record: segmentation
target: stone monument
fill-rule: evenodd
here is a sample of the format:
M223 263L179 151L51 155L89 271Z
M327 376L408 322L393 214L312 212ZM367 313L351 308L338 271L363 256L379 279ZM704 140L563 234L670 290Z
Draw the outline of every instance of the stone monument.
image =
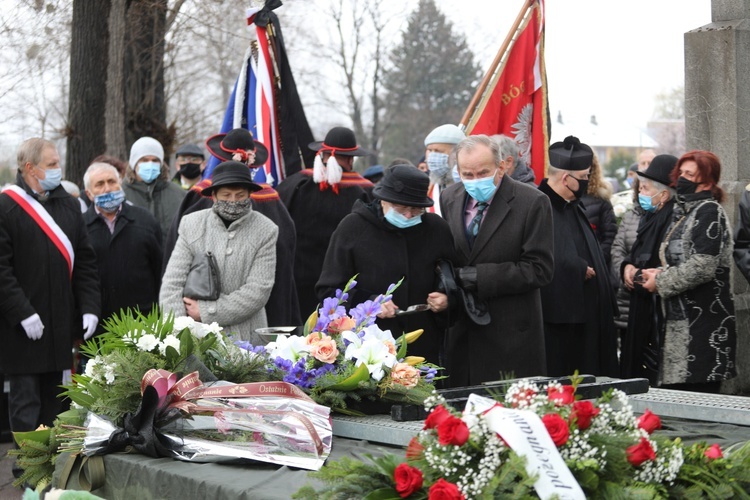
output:
M736 213L740 195L750 181L750 0L711 0L712 23L686 33L684 38L685 52L685 110L687 150L696 149L710 150L719 156L722 166L722 186L729 196L724 205L733 229L736 222ZM750 289L747 282L737 269L733 269L733 282L737 320L738 344L737 362L740 375L735 379L722 385L722 392L750 394Z

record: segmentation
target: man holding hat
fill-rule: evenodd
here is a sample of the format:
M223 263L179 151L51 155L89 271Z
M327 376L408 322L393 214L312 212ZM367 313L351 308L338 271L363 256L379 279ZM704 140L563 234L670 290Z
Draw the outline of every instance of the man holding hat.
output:
M179 229L179 236L162 281L160 301L164 310L174 312L175 316L188 316L205 323L216 322L241 339L256 343L260 340L254 333L256 329L268 326L264 308L273 287L276 264L276 242L279 230L275 224L266 217L252 210L250 193L261 189L253 180L246 164L230 160L214 168L212 185L203 190L203 195L212 197L213 207L183 216ZM216 300L193 299L183 293L192 262L196 255L204 255L209 251L215 257L220 281L220 297Z
M617 307L605 260L596 237L580 205L579 199L586 193L593 154L592 148L570 135L564 141L553 144L549 150L550 165L547 178L539 185L539 190L550 198L554 223L554 276L550 284L542 288L542 301L547 354L548 376L570 375L576 370L583 374L618 376L617 345L614 317L617 313Z
M424 140L425 148L425 160L430 178L430 186L427 195L436 203L430 211L440 214L440 192L448 186L454 183L452 175L451 154L456 144L466 138L465 134L458 126L451 124L444 124L431 131Z
M440 364L445 331L448 324L447 312L448 296L439 291L435 268L438 260L455 261L452 237L447 223L437 215L424 212L434 202L427 197L429 177L411 165L395 165L386 170L385 176L374 189L373 194L376 200L368 204L358 200L351 213L344 218L332 236L316 291L319 300L333 296L336 289L342 289L352 276L357 275L357 287L350 293L349 304L361 303L385 291L389 285L404 278L402 285L394 292L392 300L383 305L376 324L382 329L390 329L395 335L421 328L426 331L409 349L409 354L425 357L428 362ZM411 314L396 314L412 305L427 304L428 310Z
M276 326L300 325L302 321L299 308L292 264L294 260L296 241L294 223L276 191L269 184L258 184L262 189L249 193L253 210L268 217L279 228L279 234L276 244L276 259L277 263L273 288L266 307L266 315L269 325ZM268 154L266 147L261 143L253 138L252 133L245 129L239 128L226 133L214 135L206 141L206 146L211 155L222 161L229 161L238 157L251 174L266 161ZM213 207L213 198L202 194L204 190L212 185L212 177L201 180L189 190L179 209L165 238L164 265L165 269L178 237L178 229L182 218L190 213Z
M162 146L156 139L149 137L143 137L134 142L131 148L129 163L130 168L127 175L128 182L124 183L122 187L128 201L134 205L147 210L157 219L163 235L167 232L174 216L186 193L180 187L168 181L168 166L164 161L164 150Z
M516 181L506 175L507 159L501 156L498 144L486 135L474 135L462 140L455 148L461 182L448 187L441 196L442 213L449 225L459 258L455 279L459 286L487 304L488 319L475 314L475 307L465 306L466 312L449 331L447 346L449 386L466 386L501 379L503 374L513 373L517 377L545 375L546 369L540 288L551 281L553 270L552 220L549 200L535 188Z
M186 144L179 147L175 154L175 165L177 171L172 179L174 183L178 184L185 190L187 190L200 181L202 173L206 166L205 157L202 149L198 146L194 144Z
M297 244L294 266L294 274L301 313L304 318L316 310L318 303L315 287L321 272L325 255L331 236L343 218L351 212L356 200L371 201L372 183L352 170L355 157L370 154L358 145L353 131L344 127L334 127L327 134L324 141L311 143L309 147L317 152L313 169L305 169L290 176L278 186L278 193L293 219L296 228Z

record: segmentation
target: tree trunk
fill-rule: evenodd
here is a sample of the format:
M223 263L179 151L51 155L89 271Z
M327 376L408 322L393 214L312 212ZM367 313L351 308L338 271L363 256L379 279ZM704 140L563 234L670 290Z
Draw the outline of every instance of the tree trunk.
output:
M137 139L144 136L153 137L163 145L167 156L172 152L175 132L174 125L167 126L164 78L164 61L167 0L132 0L127 14L126 49L124 73L125 83L126 138L128 147Z
M108 60L106 92L106 117L105 124L106 150L108 154L127 161L128 157L128 151L125 132L126 126L125 109L124 76L125 37L127 22L127 0L112 0L109 17L109 35Z
M105 151L105 116L106 96L104 91L106 84L108 49L108 31L107 22L110 5L109 0L75 0L73 4L71 51L69 110L66 132L67 139L66 178L80 185L85 171L91 160Z

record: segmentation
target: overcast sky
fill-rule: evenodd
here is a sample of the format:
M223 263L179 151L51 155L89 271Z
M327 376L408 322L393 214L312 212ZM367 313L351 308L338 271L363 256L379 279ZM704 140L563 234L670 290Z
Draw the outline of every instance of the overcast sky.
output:
M546 0L546 59L551 118L555 119L560 110L566 123L589 120L595 114L600 125L610 120L618 120L642 128L651 117L654 107L654 99L657 94L684 84L684 33L710 23L710 0ZM523 4L523 0L435 0L446 14L460 6L460 12L449 17L467 37L485 69L489 66Z

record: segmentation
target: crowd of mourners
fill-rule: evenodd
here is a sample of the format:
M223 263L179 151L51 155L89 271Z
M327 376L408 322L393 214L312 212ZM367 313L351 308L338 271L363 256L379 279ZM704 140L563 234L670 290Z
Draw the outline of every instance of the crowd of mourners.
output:
M132 145L128 162L108 156L97 157L85 171L82 190L64 180L55 143L39 138L28 139L18 148L16 181L0 194L0 322L5 346L0 351L0 371L10 383L9 414L12 431L27 431L52 422L60 410L59 389L63 372L71 368L71 346L102 332L105 319L127 308L147 312L157 305L163 312L219 325L238 338L260 344L256 330L267 326L297 326L356 274L358 284L349 297L350 307L375 297L400 280L401 284L378 312L378 325L396 334L422 328L425 332L409 351L445 368L445 387L467 386L509 377L584 374L627 378L647 377L653 386L712 392L737 374L737 340L731 276L734 265L750 281L750 185L742 197L734 235L724 211L720 158L708 151L689 151L680 157L644 151L627 176L633 208L616 217L611 202L612 190L591 147L572 136L549 146L546 178L537 180L524 152L509 136L467 136L455 125L441 125L426 136L424 156L415 165L405 158L357 174L354 159L368 155L349 128L335 127L310 147L316 154L313 167L294 173L275 186L254 181L254 173L268 161L268 150L244 128L209 137L204 148L191 143L176 149L173 176L162 145L152 137L142 137ZM209 173L204 171L211 155L221 162Z

